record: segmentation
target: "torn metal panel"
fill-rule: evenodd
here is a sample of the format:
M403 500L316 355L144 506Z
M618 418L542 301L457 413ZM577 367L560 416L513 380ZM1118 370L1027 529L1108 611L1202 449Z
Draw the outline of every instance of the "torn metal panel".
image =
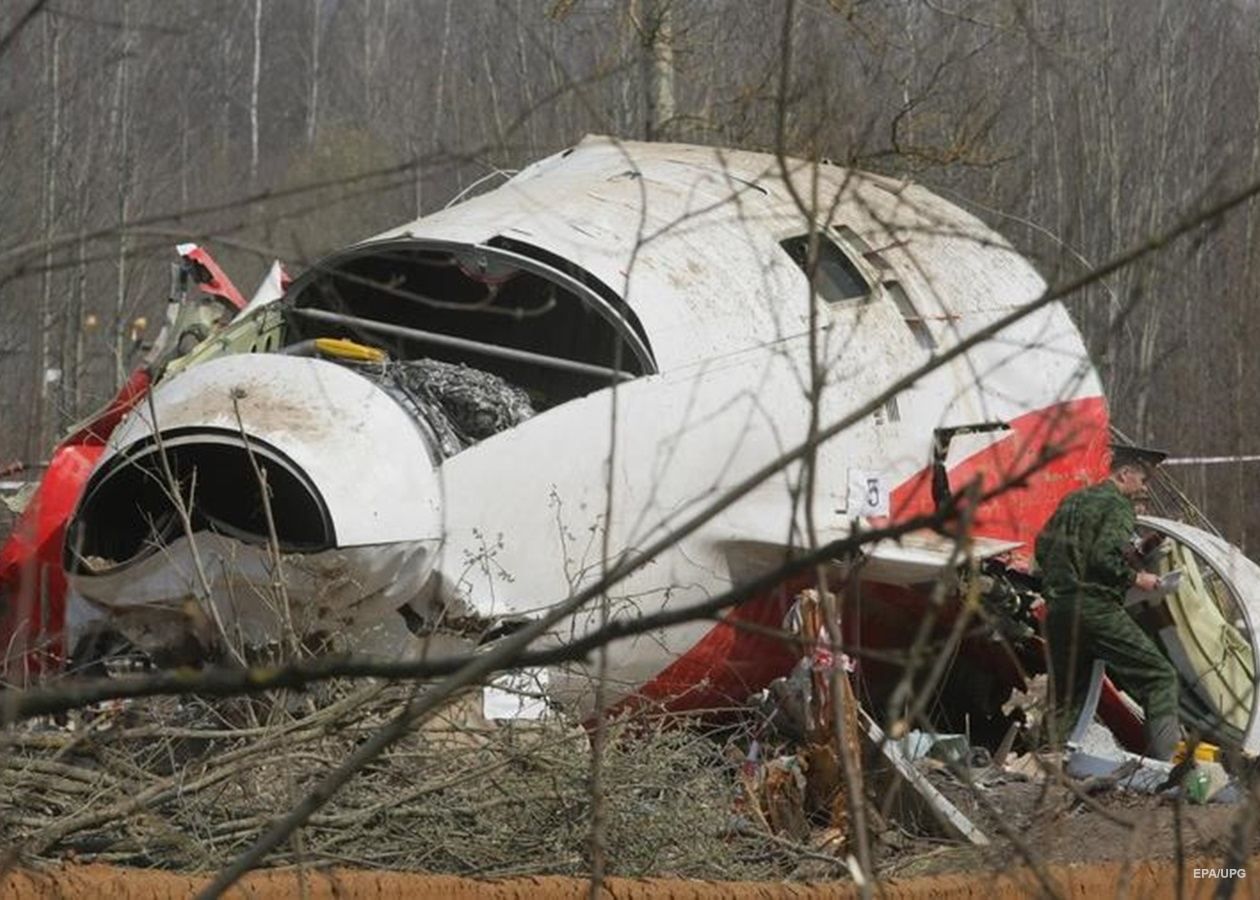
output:
M38 488L39 481L24 481L9 480L0 482L0 500L10 512L16 515L23 512Z
M209 253L203 248L193 243L179 244L176 249L184 263L191 278L205 294L218 298L236 311L244 310L247 304L240 292Z
M1096 659L1092 664L1090 676L1080 713L1067 740L1068 746L1079 748L1085 743L1087 733L1096 716L1101 697L1105 675L1105 662Z
M268 547L246 543L205 530L194 535L198 554L194 556L189 538L173 539L162 551L135 563L98 574L80 574L72 580L83 602L109 616L119 630L138 647L161 658L192 642L210 656L220 656L224 647L264 647L277 644L289 634L314 646L325 643L348 650L378 623L395 617L403 630L407 626L397 609L409 603L419 603L436 548L434 541L414 541L331 549L316 553L282 553L277 559ZM439 622L448 610L431 609L425 619ZM209 597L203 603L204 589L208 585Z
M1070 776L1080 779L1103 779L1123 790L1145 793L1152 793L1181 786L1174 783L1174 769L1180 774L1185 767L1177 768L1177 763L1155 759L1126 751L1103 740L1094 723L1103 689L1105 663L1096 659L1091 668L1090 678L1081 710L1066 743L1065 771ZM1232 782L1218 763L1195 763L1209 787L1205 788L1199 802L1209 799L1215 802L1236 802L1240 796L1238 786Z
M953 538L930 531L916 531L903 536L899 541L883 540L867 548L863 569L863 577L874 581L902 585L920 584L953 575L967 556L982 560L1001 555L1021 546L1021 542L997 540L980 537L972 539L963 550L959 550L959 542Z
M864 711L859 710L860 721L867 737L891 764L899 776L908 783L927 803L932 811L951 834L978 846L987 846L990 842L987 836L947 798L921 773L916 768L903 752L898 742L890 740L877 723Z
M1168 781L1174 767L1172 763L1122 751L1116 756L1102 755L1077 748L1070 749L1066 762L1066 773L1075 779L1104 778L1115 783L1117 788L1142 793L1154 793L1158 790L1170 788Z
M291 277L281 262L276 260L272 264L250 300L238 314L234 322L238 321L262 307L279 300L288 288L292 281Z
M1074 778L1104 781L1121 790L1147 794L1175 790L1182 791L1195 802L1236 803L1245 795L1218 763L1196 762L1188 769L1183 765L1146 757L1120 750L1107 752L1081 747L1070 747L1065 764L1065 773Z

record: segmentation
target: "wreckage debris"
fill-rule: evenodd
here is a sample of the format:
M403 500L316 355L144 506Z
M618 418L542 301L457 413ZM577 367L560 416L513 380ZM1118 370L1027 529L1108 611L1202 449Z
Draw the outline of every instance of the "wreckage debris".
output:
M793 750L762 760L762 743L754 739L740 767L735 817L741 823L751 814L763 829L801 844L811 841L832 856L847 852L852 838L847 783L863 784L856 701L848 681L848 658L831 652L831 637L826 625L827 607L835 608L836 597L808 589L798 594L784 620L784 630L793 635L801 656L789 675L772 681L767 688L750 699L748 706L757 712L766 741L776 741ZM832 690L841 690L840 706L844 713L844 729L836 728Z
M393 393L437 434L443 455L451 456L468 446L517 425L533 416L535 412L527 393L493 373L471 367L464 363L454 364L432 359L386 361L377 368L368 369L372 377Z

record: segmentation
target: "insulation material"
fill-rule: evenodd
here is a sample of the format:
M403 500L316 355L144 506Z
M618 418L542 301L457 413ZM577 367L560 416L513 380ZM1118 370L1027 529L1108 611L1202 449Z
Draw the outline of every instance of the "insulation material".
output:
M1245 636L1224 615L1212 596L1203 571L1193 551L1174 541L1169 551L1161 560L1160 571L1181 571L1184 577L1165 602L1174 626L1160 631L1163 642L1197 696L1217 715L1240 732L1245 730L1251 716L1254 690L1254 661L1251 647Z
M405 404L434 431L443 457L449 457L472 444L513 427L535 414L527 393L496 375L461 364L453 364L430 359L386 363L380 370L379 380L386 389L401 395Z

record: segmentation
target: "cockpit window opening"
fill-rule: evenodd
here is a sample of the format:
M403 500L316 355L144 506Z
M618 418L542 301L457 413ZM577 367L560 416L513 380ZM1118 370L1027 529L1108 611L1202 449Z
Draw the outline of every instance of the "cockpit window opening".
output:
M887 280L882 285L894 302L912 334L921 348L930 351L937 349L938 344L920 313L910 297L900 283L894 280Z
M866 261L881 273L887 273L892 271L892 266L881 252L871 247L869 243L851 227L842 224L831 226L832 233L838 238L841 246L846 246L856 251Z
M859 268L834 241L829 234L819 233L818 238L818 255L814 283L818 295L829 304L835 305L868 299L871 293L871 286ZM781 241L780 245L806 276L810 277L809 244L809 234L804 234Z

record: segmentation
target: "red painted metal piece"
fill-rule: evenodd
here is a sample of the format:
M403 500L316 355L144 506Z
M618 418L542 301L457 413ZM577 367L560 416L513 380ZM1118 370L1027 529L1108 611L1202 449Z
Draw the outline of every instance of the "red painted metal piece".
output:
M194 279L204 293L221 298L230 304L238 311L244 309L247 303L244 297L205 249L195 245L181 245L179 249L181 257L194 263L200 268L195 270Z
M1109 421L1104 398L1097 396L1059 404L1027 414L1010 422L1010 431L986 449L960 462L950 472L951 487L957 492L974 479L979 479L981 491L991 490L1024 472L1033 472L1022 485L1012 487L980 508L973 521L974 534L988 538L1022 542L1025 546L1013 554L1016 562L1027 565L1035 538L1064 495L1098 481L1106 475L1109 456ZM931 493L931 468L925 468L892 491L891 506L895 522L930 513L935 508Z
M151 385L151 374L143 367L134 372L112 401L101 411L59 444L39 485L6 542L0 548L0 673L10 682L22 682L33 675L62 668L68 649L64 643L66 583L62 567L62 552L66 526L97 460L104 450L106 440L124 416L146 395Z
M796 594L812 582L806 577L785 584L736 607L687 652L639 689L633 701L659 704L673 711L711 709L740 704L775 678L786 675L801 657L798 641L770 636L765 630L780 631Z
M1109 678L1104 678L1097 711L1098 715L1106 724L1122 747L1132 753L1145 753L1146 743L1143 720L1134 714L1121 698L1119 690Z

